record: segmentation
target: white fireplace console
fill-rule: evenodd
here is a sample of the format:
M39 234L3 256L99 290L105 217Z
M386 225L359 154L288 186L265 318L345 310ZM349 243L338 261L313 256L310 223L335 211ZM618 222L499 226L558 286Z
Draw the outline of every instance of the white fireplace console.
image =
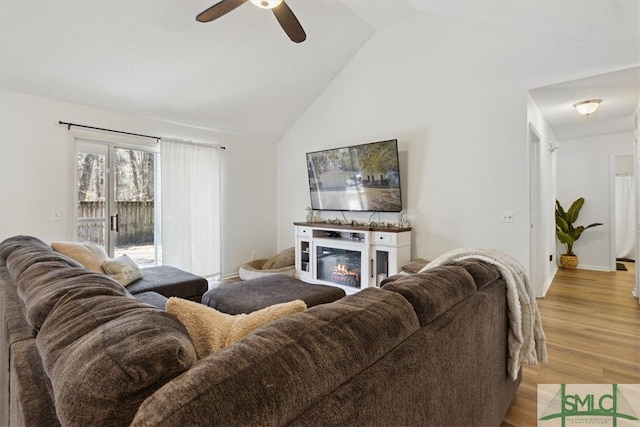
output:
M383 278L398 273L402 266L411 261L411 228L401 228L336 225L324 223L295 222L295 277L310 283L334 285L343 288L348 293L353 293L366 287L377 286Z

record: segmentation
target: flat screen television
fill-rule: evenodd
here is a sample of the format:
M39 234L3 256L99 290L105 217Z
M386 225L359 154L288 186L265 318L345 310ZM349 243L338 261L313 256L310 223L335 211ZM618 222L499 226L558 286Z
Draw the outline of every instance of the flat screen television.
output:
M402 206L397 140L390 140L307 153L306 156L312 210L379 212L401 212Z

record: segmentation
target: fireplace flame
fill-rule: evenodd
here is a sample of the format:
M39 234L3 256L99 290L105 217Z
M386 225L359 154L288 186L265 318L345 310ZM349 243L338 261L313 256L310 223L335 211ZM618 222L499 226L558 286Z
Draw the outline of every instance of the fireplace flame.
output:
M359 273L356 271L352 271L348 269L346 265L342 264L337 264L333 269L333 271L334 275L343 276L351 276L357 281L359 281Z

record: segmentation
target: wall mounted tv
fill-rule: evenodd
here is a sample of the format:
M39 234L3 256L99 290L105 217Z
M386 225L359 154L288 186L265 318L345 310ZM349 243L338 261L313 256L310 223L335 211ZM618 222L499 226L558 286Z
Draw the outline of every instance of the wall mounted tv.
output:
M379 142L306 153L311 205L312 210L379 212L398 212L402 210L402 205L397 140L388 140Z

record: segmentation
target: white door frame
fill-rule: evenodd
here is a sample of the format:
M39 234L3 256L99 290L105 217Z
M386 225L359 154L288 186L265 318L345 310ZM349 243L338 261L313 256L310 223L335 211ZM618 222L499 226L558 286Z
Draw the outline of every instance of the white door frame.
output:
M609 271L616 271L616 216L615 212L616 198L616 156L612 154L610 157L609 192L610 195L609 200L609 241Z
M542 206L541 187L540 183L541 165L541 143L542 139L539 133L531 123L528 124L529 167L529 237L530 244L529 271L530 281L535 297L541 297L543 285L540 281L544 274L541 274L544 256L542 253L543 248L541 231Z

